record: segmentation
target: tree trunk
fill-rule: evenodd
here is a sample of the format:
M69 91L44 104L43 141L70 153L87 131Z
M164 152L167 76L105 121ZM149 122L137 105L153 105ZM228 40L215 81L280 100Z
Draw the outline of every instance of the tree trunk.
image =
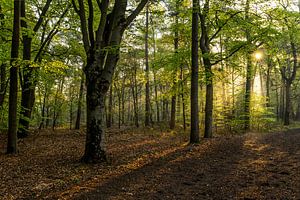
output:
M0 67L0 109L2 108L4 101L6 93L7 80L5 79L7 79L6 74L6 64L4 63L2 63ZM0 4L0 20L3 20L4 18L4 14L2 12L2 8Z
M154 72L154 87L155 95L156 111L156 120L159 124L160 120L160 106L158 98L158 84L157 86L158 82L157 84L156 72Z
M18 136L20 138L26 138L29 134L29 126L31 118L32 110L34 105L35 99L35 91L36 81L34 77L37 68L32 68L29 63L24 66L23 73L23 83L21 83L22 88L21 103L21 107L19 123ZM31 60L32 40L31 36L28 35L29 31L24 31L23 40L23 60L27 62ZM52 0L47 0L47 1L38 20L33 29L33 32L36 33L39 29L51 4ZM21 1L21 17L26 19L26 7L25 0ZM26 20L22 20L21 25L25 30L28 29Z
M145 126L150 126L150 91L149 74L150 70L149 65L149 56L148 45L148 41L149 35L148 37L149 25L149 2L146 7L146 24L145 41L145 63L146 67L145 71L146 75L146 86L145 92L146 90L145 103Z
M45 115L46 103L47 94L47 90L45 90L45 92L43 96L43 103L42 108L41 119L42 117L41 122L39 128L40 131L43 127L44 128L45 119Z
M59 84L59 85L56 92L54 106L53 112L52 125L52 130L54 130L57 124L57 121L59 117L61 110L61 102L57 102L59 101L58 97L59 93L61 94L63 93L63 89L64 83L65 78L63 76L63 78Z
M208 64L204 64L205 65L206 83L206 95L205 114L205 126L204 137L206 138L210 138L212 137L212 133L213 109L213 80L210 62L206 63ZM205 61L203 62L205 63Z
M122 123L123 126L125 123L125 82L126 78L124 75L122 83L121 95L122 109L121 119Z
M99 5L101 16L98 22L98 29L94 31L94 25L96 21L94 17L94 9L92 1L88 1L88 9L85 9L86 3L82 0L78 0L79 9L76 5L75 0L71 0L75 11L80 17L82 37L85 50L87 57L87 64L85 68L87 91L87 127L85 151L82 161L86 163L93 163L101 162L106 160L105 150L103 145L104 143L104 130L103 130L105 106L105 97L108 90L111 85L116 65L119 58L120 50L120 45L122 40L122 36L125 30L129 25L137 16L148 2L147 0L142 0L134 10L126 17L127 5L127 0L119 0L114 2L113 4L108 1L101 1ZM85 10L88 10L88 17L87 19Z
M271 77L272 61L270 57L271 56L268 56L267 61L267 68L266 83L266 106L267 108L270 107L270 87Z
M248 131L250 128L250 108L251 94L252 76L252 72L253 74L251 59L250 55L247 55L247 69L245 91L244 109L244 127L245 131Z
M70 117L69 122L69 129L72 130L73 126L73 105L72 90L73 88L72 87L74 86L70 85L69 88L69 94L70 102L69 115L69 119Z
M191 72L192 70L191 79L191 126L190 139L190 143L199 143L199 123L198 102L198 73L199 69L198 56L198 38L199 20L198 16L199 12L199 0L193 0L193 4L192 25L192 67Z
M288 125L290 124L290 120L291 104L290 96L291 94L290 95L291 87L291 83L287 82L285 85L285 106L284 121L284 125Z
M176 83L177 70L177 66L175 66L174 65L173 74L173 88L171 102L171 114L170 125L170 129L174 129L175 128L176 120ZM176 1L175 20L175 26L174 43L174 47L175 59L177 60L179 44L179 40L178 23L178 19L179 5L179 1ZM175 64L177 65L177 63Z
M175 128L176 112L176 95L172 95L171 102L171 113L170 122L169 126L170 124L170 129L174 129Z
M6 64L4 63L1 64L0 73L0 108L2 107L4 102L6 93L7 82L6 78L7 80L6 73Z
M205 114L205 124L204 137L207 138L211 138L212 136L212 128L213 100L213 80L212 65L209 57L210 53L210 41L208 35L208 29L207 24L209 8L209 0L206 0L204 6L202 13L200 14L201 28L200 48L202 52L202 58L205 70L206 89L206 93Z
M244 130L247 131L250 129L250 110L251 92L251 88L253 76L253 68L251 58L251 52L249 49L246 53L247 64L246 69L246 79L245 90L244 109ZM250 21L249 20L250 0L247 0L246 2L245 13L245 20L248 21ZM249 43L250 40L251 34L249 29L245 31L246 39Z
M186 129L186 123L185 104L184 89L183 68L183 67L181 64L180 71L181 91L182 107L182 112L183 122L184 132Z
M109 91L109 97L108 108L107 121L106 119L107 125L106 123L107 128L110 128L112 126L112 122L113 114L112 115L113 109L112 110L113 104L113 91L112 86L113 88L112 84Z
M95 77L91 78L88 74L86 77L87 91L87 131L86 138L85 153L82 159L83 162L88 163L99 162L106 161L106 157L104 145L104 131L103 126L104 122L105 104L105 100L106 92L101 89L99 84L95 84ZM106 87L110 87L107 84Z
M15 154L18 152L17 141L17 116L18 90L18 73L19 65L17 60L19 56L18 50L19 52L20 36L20 29L21 7L21 1L19 0L14 0L14 10L13 31L11 51L11 59L10 78L9 101L9 112L8 131L7 154Z
M80 128L81 117L82 107L82 99L83 95L84 83L84 73L82 73L81 81L80 86L78 101L77 109L77 113L75 125L75 130L79 130Z
M131 86L133 101L134 117L134 123L136 127L139 127L139 123L138 108L138 99L137 88L136 71L136 66L134 69L133 79L132 77L133 80L131 84Z

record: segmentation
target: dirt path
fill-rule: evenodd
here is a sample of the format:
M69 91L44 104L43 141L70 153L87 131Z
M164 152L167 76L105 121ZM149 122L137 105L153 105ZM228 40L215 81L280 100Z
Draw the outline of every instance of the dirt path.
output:
M109 135L108 143L110 144L107 148L111 158L111 164L89 165L84 165L77 163L83 150L84 135L80 133L76 134L67 131L45 132L30 138L20 144L22 151L18 157L0 154L0 199L136 199L300 199L300 130L293 130L285 133L263 134L249 134L244 136L226 137L220 137L202 141L198 146L187 146L188 135L167 133L148 130L148 131L133 130L118 132L112 131ZM4 147L1 141L1 151Z

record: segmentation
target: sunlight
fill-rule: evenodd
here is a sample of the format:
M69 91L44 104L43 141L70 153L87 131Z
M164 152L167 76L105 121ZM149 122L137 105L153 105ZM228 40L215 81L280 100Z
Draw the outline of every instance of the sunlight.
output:
M253 57L254 55L255 60L259 61L263 59L263 52L260 50L256 50L258 51L254 52Z

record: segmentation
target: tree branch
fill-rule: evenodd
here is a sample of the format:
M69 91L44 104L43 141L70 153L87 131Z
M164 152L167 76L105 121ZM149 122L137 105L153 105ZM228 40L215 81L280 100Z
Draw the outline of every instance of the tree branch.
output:
M74 9L77 14L80 15L80 12L75 2L75 0L73 0L71 1Z
M99 5L99 6L101 13L101 17L97 31L96 36L96 43L99 44L101 43L103 39L103 35L106 23L107 18L107 14L108 8L109 0L102 0L102 1Z
M49 8L52 1L53 0L47 0L46 4L45 5L42 10L42 12L34 28L33 29L34 32L37 32L42 24L42 23Z
M94 46L94 31L93 27L94 15L94 10L92 0L88 0L89 13L88 22L88 26L89 36L91 48L95 47Z
M125 26L124 28L130 25L132 22L139 14L143 9L148 2L148 0L141 0L141 1L135 10L127 17L126 22L124 26Z
M81 25L81 29L83 38L84 48L86 52L88 52L90 47L90 44L88 31L86 17L85 12L84 1L82 0L78 0L79 4L79 14Z
M243 11L239 11L233 14L220 26L219 27L217 31L210 37L209 41L212 41L219 33L228 23L231 19Z

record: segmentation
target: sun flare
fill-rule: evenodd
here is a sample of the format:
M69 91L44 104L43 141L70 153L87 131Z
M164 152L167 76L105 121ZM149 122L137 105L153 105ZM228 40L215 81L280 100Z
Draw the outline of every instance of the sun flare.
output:
M254 52L254 55L253 55L256 60L261 60L263 57L263 52L259 51Z

